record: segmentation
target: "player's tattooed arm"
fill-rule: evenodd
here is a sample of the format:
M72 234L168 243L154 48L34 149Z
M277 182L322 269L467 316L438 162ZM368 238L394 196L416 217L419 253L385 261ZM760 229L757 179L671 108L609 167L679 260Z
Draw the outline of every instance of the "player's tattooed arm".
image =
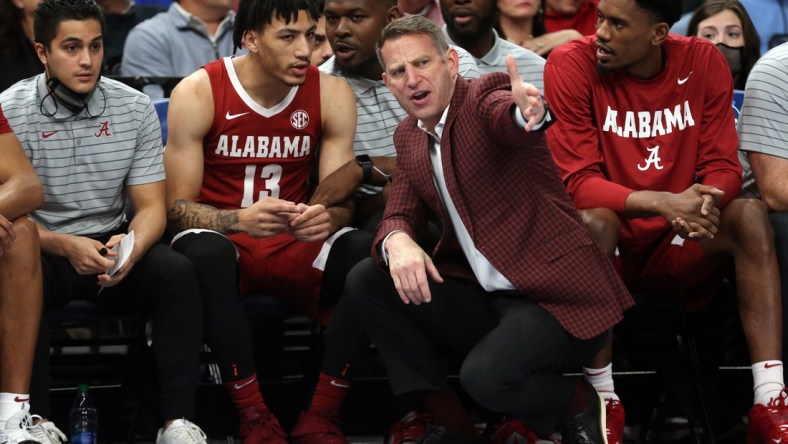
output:
M169 209L167 214L169 225L178 231L197 228L204 229L209 229L224 234L231 234L240 231L239 216L239 210L220 210L211 206L190 201L183 199L177 199Z

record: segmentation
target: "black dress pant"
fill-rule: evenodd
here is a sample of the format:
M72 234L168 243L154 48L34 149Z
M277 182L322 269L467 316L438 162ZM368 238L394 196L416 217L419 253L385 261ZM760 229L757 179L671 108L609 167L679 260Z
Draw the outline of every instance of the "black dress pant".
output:
M444 276L444 284L429 283L433 301L422 305L405 304L400 300L389 273L369 259L358 264L347 277L345 298L352 307L356 320L362 325L383 358L395 396L411 392L433 392L447 389L446 369L442 367L439 353L446 351L466 355L460 374L461 385L475 400L488 409L519 418L539 436L548 437L558 424L574 392L574 383L561 373L578 369L602 348L607 332L589 340L580 340L570 335L552 315L521 293L512 291L486 292L477 285Z
M65 257L42 254L45 310L50 310L61 306L73 299L87 299L117 314L150 316L152 323L153 350L156 357L160 390L160 412L162 419L193 418L196 388L199 378L199 359L202 341L202 309L197 277L194 267L186 257L161 244L155 244L136 263L129 274L117 285L99 290L96 275L79 275ZM32 412L46 417L52 414L47 392L50 386L49 345L49 334L47 322L42 322L36 352L31 389ZM107 242L109 235L101 241Z

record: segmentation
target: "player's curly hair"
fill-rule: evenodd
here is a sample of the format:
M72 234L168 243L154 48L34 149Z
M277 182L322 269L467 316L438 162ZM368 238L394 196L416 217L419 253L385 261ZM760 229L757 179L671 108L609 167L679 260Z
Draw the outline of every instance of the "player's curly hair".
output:
M233 31L233 42L236 49L241 48L244 34L248 31L262 31L266 24L271 24L274 19L284 19L286 24L296 20L300 10L307 11L313 19L317 20L322 12L317 0L240 0Z
M58 27L61 22L70 20L81 21L92 19L97 20L101 27L102 35L106 35L106 24L104 15L101 9L94 0L42 0L38 5L35 12L33 29L35 42L43 44L48 50L56 35Z
M667 23L671 27L680 19L683 13L683 0L634 0L637 5L651 14L654 21Z

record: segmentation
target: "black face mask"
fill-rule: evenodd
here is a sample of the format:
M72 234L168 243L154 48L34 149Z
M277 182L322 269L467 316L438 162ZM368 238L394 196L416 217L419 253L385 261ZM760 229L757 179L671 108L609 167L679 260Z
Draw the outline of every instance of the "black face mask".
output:
M731 73L734 78L739 74L745 62L744 47L731 47L723 43L719 43L715 46L721 51L725 58L730 69Z
M49 77L46 82L48 93L43 99L40 107L42 114L52 117L44 112L43 105L47 98L52 95L55 106L55 112L50 115L54 115L56 113L60 103L64 104L67 108L75 114L78 114L84 110L90 117L95 117L88 108L89 103L99 84L100 74L92 90L86 93L79 93L75 92L66 86L55 77Z

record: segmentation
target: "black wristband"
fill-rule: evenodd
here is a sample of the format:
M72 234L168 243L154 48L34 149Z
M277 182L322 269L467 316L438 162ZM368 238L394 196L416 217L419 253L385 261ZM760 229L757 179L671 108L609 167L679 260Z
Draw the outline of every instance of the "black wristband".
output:
M372 176L372 168L373 164L371 158L367 155L357 155L355 159L356 159L357 164L361 166L363 174L362 179L362 184L370 184Z

